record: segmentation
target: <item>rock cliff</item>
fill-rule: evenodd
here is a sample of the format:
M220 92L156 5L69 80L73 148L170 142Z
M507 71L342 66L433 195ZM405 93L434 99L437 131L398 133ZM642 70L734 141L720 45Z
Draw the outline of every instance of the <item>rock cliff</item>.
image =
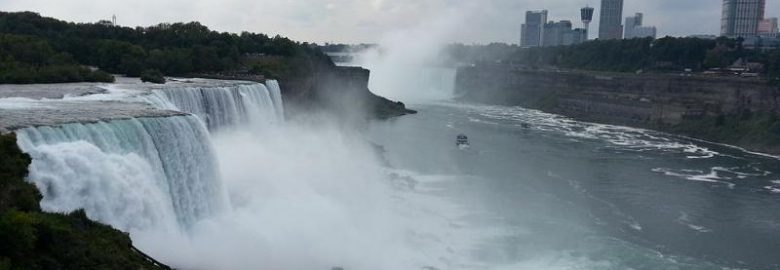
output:
M483 65L459 68L456 83L456 90L465 100L490 104L515 105L556 113L587 121L654 129L717 142L731 144L762 152L780 153L780 123L778 119L780 107L780 90L765 80L753 78L696 76L683 74L637 74L550 70L534 70L515 68L505 65Z

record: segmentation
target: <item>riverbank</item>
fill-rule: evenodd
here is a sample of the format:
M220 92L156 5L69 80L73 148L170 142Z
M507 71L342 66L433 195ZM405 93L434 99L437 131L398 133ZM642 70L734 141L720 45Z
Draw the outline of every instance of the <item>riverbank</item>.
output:
M763 79L753 78L693 76L674 74L640 74L550 70L537 70L513 68L507 65L483 65L459 68L456 83L456 92L466 101L501 105L520 106L563 115L585 121L652 129L745 148L752 151L776 154L780 152L780 124L778 112L780 108L780 91Z

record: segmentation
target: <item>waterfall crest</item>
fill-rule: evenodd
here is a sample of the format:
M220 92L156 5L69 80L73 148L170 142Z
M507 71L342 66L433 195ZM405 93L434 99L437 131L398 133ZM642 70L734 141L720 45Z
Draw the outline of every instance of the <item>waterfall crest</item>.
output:
M80 123L69 124L56 127L34 127L17 130L18 142L21 149L33 158L28 179L38 187L44 197L41 203L44 210L52 212L69 212L84 208L90 218L112 225L126 231L141 230L151 227L186 227L202 219L216 214L227 207L227 199L220 180L218 165L207 130L196 116L179 116L162 118L141 118L84 124Z
M146 100L159 108L180 111L196 115L204 122L210 131L217 131L229 128L234 128L240 125L263 126L283 121L283 108L280 89L278 83L273 80L268 80L265 85L258 83L243 83L225 86L189 86L169 87L153 90Z

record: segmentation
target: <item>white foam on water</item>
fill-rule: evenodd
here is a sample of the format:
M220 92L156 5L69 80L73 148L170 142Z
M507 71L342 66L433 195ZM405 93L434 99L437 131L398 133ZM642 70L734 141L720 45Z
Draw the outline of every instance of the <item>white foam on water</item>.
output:
M692 170L686 169L678 170L667 168L655 168L651 171L658 173L663 173L664 175L682 178L687 180L694 181L714 183L723 184L732 189L736 187L736 183L731 182L727 180L734 180L733 178L726 176L721 176L719 172L728 172L730 171L722 167L713 167L707 172L699 170Z
M53 108L51 105L39 100L27 98L22 98L13 97L9 98L0 98L0 109L19 110L23 109L27 109L31 110L34 109L49 108Z
M470 117L472 122L500 125L514 125L520 127L525 124L530 124L532 129L563 134L569 137L590 140L600 140L610 143L615 149L640 152L649 151L675 152L685 154L688 159L708 159L721 154L705 147L664 137L657 132L643 129L575 121L566 117L518 107L452 104L441 104L445 106L456 106L465 108L480 117ZM489 121L481 118L494 120L502 122Z
M692 230L702 233L711 233L714 231L702 225L700 225L694 224L689 214L684 212L681 212L680 217L676 218L676 222L689 228Z

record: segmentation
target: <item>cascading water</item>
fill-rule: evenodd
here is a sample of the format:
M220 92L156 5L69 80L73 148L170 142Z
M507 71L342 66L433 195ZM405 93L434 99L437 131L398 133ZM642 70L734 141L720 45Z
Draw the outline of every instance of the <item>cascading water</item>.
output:
M266 85L269 91L272 98L277 117L279 121L283 121L284 117L284 109L282 97L281 90L279 83L275 80L267 80Z
M153 90L151 95L147 96L146 100L159 108L180 111L194 114L203 120L211 131L216 131L242 124L254 126L260 126L283 121L283 110L281 92L278 83L273 80L268 80L265 85L257 83L244 83L226 86L170 87Z
M185 269L328 269L337 265L351 269L411 269L433 264L429 258L438 258L438 247L421 247L420 239L444 239L435 233L429 233L419 217L427 217L432 210L419 211L403 198L396 191L375 151L361 134L347 130L327 120L301 123L269 124L282 122L284 113L279 86L274 80L265 84L198 81L187 86L167 86L150 91L123 91L118 98L108 93L110 100L145 101L159 108L193 113L185 117L134 119L18 130L20 147L33 158L29 180L35 183L45 196L42 205L46 211L63 212L85 209L89 217L131 233L135 245L165 263ZM435 226L435 232L442 231L441 226Z
M165 227L186 227L202 219L216 214L226 208L227 202L219 175L219 171L208 133L202 123L194 115L162 118L143 118L84 124L69 124L57 127L32 127L17 131L19 147L33 158L29 179L34 182L44 196L41 205L45 210L55 212L70 212L84 208L90 218L113 225L126 231Z

